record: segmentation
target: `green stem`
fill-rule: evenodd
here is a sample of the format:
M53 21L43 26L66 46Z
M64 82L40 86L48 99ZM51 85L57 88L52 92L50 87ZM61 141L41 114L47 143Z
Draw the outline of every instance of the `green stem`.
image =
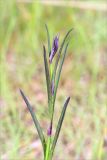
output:
M53 67L51 63L50 65L50 79L52 79L53 69Z
M52 156L50 156L51 142L51 135L48 135L47 144L45 156L44 160L52 160ZM49 107L50 120L52 124L53 122L53 108L52 110L53 103L53 98L52 95L49 101L49 105L48 103ZM50 67L50 79L52 82L52 78L53 68L51 63L49 69Z
M50 96L49 104L48 105L49 105L49 115L50 115L50 120L52 116L52 101L53 101L53 98L52 95ZM52 72L53 72L53 67L51 63L49 68L50 68L50 80L52 84ZM52 86L50 85L50 87ZM51 90L51 88L50 89ZM50 93L51 94L51 93Z
M46 151L45 160L53 160L51 159L50 158L50 152L51 140L51 136L49 136L47 142L47 146Z

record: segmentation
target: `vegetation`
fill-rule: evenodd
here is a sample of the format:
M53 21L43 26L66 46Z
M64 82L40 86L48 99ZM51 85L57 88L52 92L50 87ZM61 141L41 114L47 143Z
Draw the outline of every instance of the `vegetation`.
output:
M1 95L0 100L0 155L1 160L16 160L43 159L42 151L42 147L35 129L30 115L20 95L19 88L23 89L30 101L35 113L37 113L37 117L45 133L49 125L47 107L47 101L45 79L43 61L43 51L42 47L44 42L47 44L46 34L44 24L48 24L51 38L52 40L56 33L60 32L60 36L59 43L61 43L65 34L68 29L73 27L74 31L71 34L71 39L69 45L68 53L65 60L57 95L56 101L55 114L53 128L53 133L54 135L61 109L61 105L66 95L71 97L71 98L60 136L55 152L54 160L69 160L73 159L86 160L107 160L106 150L107 151L106 139L107 135L107 52L107 48L106 44L107 40L107 32L106 28L107 24L106 16L106 12L97 11L74 9L67 7L44 6L38 3L15 3L17 2L7 0L5 5L3 1L0 1L0 62L0 91Z

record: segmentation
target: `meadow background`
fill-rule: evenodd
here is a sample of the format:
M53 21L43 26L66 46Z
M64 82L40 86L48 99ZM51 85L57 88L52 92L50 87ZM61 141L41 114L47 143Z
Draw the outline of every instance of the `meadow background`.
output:
M21 88L29 99L45 132L45 135L49 124L47 113L47 104L46 87L43 60L43 44L47 44L47 40L45 27L45 23L48 25L52 40L57 33L60 33L60 43L68 30L73 27L74 29L72 33L68 51L62 71L60 84L58 90L54 120L54 132L62 106L67 96L70 96L71 98L66 114L53 159L56 160L107 160L107 12L99 10L74 8L65 6L57 6L40 4L35 1L31 3L18 2L10 0L0 0L0 95L0 160L42 160L43 158L41 144L29 113L25 105L19 92L19 88ZM100 0L98 1L88 1L90 2L100 3L104 2Z

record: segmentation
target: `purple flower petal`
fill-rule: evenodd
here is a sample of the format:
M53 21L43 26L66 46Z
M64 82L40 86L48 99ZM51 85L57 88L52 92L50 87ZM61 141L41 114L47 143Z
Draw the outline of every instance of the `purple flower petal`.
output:
M50 55L49 60L51 64L53 59L53 58L56 53L58 49L59 37L60 36L56 36L53 41L52 49Z

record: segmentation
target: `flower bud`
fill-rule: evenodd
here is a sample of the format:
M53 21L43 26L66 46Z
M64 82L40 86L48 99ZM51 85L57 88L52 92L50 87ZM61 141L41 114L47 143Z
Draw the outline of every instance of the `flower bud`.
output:
M50 54L49 61L51 64L53 59L53 58L56 53L58 49L59 37L60 36L56 36L53 41L52 49Z
M52 121L47 132L47 135L50 136L52 135Z

